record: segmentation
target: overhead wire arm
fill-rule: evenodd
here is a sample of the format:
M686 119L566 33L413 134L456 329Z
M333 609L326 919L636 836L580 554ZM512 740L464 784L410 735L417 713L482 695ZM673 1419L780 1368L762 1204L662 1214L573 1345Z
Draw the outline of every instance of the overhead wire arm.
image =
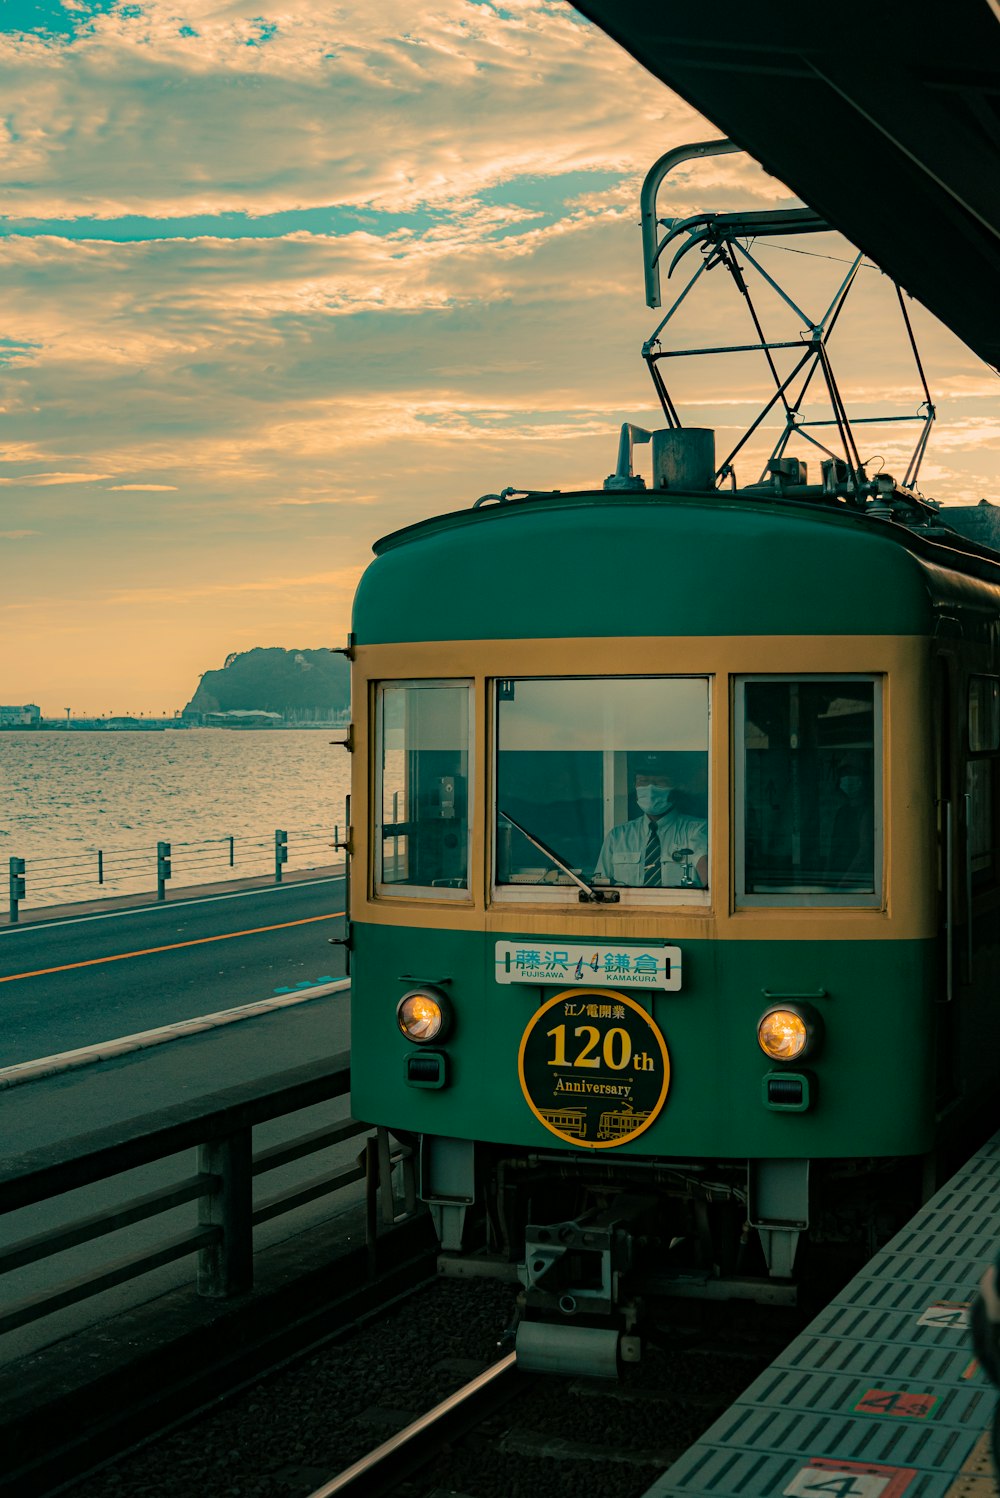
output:
M674 222L655 251L654 264L667 246L683 232L688 232L688 242L681 247L671 264L669 275L680 259L696 245L707 242L719 245L735 240L771 237L786 237L797 234L825 232L830 228L828 222L810 208L783 210L760 210L744 213L711 213L693 216L685 220ZM691 225L700 226L693 232Z
M658 225L656 201L658 189L666 176L677 166L687 161L715 155L739 152L742 148L727 139L717 139L674 148L662 155L648 171L642 185L640 200L646 299L647 305L655 308L661 305L659 268L656 261L657 246L656 242Z

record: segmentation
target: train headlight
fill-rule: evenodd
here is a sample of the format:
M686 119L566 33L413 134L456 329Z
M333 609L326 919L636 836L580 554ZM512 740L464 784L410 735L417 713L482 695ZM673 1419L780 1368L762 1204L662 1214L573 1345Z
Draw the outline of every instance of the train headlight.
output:
M818 1014L807 1005L782 1005L768 1009L758 1023L757 1038L760 1048L770 1060L785 1062L797 1061L817 1051L822 1034L822 1023Z
M446 996L437 989L428 986L409 991L399 1001L396 1011L397 1023L401 1032L409 1040L418 1044L443 1041L451 1025L451 1008Z

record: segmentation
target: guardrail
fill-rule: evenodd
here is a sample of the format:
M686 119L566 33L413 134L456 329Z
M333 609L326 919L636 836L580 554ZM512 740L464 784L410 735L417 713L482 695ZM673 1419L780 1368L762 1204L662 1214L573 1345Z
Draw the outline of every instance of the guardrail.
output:
M253 1284L253 1229L260 1224L365 1179L366 1237L372 1268L379 1217L377 1192L381 1183L381 1219L388 1226L416 1212L414 1161L405 1147L391 1147L388 1134L350 1118L253 1154L254 1126L349 1094L349 1053L338 1056L152 1113L0 1164L0 1217L166 1158L193 1147L198 1149L198 1170L164 1186L10 1244L0 1252L0 1277L192 1202L198 1202L197 1224L140 1252L129 1254L10 1303L0 1315L0 1334L14 1330L186 1256L198 1254L197 1291L203 1296L230 1297L248 1292ZM254 1202L254 1178L363 1134L367 1137L357 1164L328 1172ZM403 1190L402 1213L397 1213L391 1178L394 1165L402 1164Z
M287 868L302 871L329 865L340 846L337 829L313 827L295 830L279 829L258 838L226 836L179 842L163 840L119 849L90 849L80 853L39 858L10 857L8 861L8 912L10 923L18 923L21 904L58 903L110 893L136 893L155 889L158 899L165 899L166 883L179 875L191 884L271 873L278 884Z

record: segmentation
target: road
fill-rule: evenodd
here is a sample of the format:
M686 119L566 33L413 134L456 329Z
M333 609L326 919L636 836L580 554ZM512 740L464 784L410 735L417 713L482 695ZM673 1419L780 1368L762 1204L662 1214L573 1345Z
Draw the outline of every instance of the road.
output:
M327 878L38 922L0 929L0 1067L104 1041L337 979L345 974L343 948L329 946L329 938L343 936L344 880Z

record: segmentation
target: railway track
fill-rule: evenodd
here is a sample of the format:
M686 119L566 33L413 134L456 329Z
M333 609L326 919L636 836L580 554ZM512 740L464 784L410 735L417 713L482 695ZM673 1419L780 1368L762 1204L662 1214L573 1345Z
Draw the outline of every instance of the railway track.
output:
M627 1367L620 1382L519 1373L498 1344L514 1313L515 1286L498 1282L443 1280L426 1282L406 1298L224 1400L214 1409L93 1473L65 1493L81 1498L292 1498L427 1497L449 1493L468 1498L579 1498L580 1490L600 1492L603 1498L639 1498L659 1474L716 1419L772 1357L789 1329L773 1332L774 1318L739 1309L683 1307L684 1324L665 1328L661 1345L650 1345L643 1363Z
M476 1498L577 1498L581 1491L600 1492L603 1498L641 1498L657 1475L670 1466L773 1354L777 1343L770 1339L755 1350L705 1341L683 1353L665 1348L653 1353L645 1371L633 1367L619 1383L586 1378L518 1373L512 1356L503 1359L414 1424L311 1494L309 1498ZM675 1368L665 1381L664 1372L672 1361Z

